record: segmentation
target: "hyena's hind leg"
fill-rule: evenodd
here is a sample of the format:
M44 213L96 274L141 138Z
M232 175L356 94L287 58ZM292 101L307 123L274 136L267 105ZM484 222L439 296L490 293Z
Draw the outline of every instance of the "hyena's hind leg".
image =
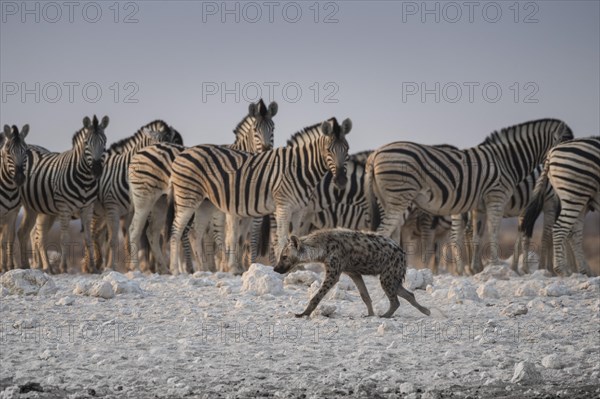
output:
M361 297L364 303L366 304L368 312L368 316L374 316L374 310L373 312L372 302L362 276L358 273L346 273L353 281L359 291Z

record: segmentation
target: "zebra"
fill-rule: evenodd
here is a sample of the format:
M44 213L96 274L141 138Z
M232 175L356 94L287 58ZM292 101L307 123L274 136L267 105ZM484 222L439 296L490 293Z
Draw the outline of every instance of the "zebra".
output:
M522 220L521 214L530 202L532 197L535 184L541 174L544 166L540 164L535 168L533 172L517 185L512 195L504 209L503 218L519 217L519 225ZM552 270L552 224L554 224L556 203L557 199L551 186L548 185L544 193L543 204L544 218L542 240L542 246L540 252L540 267L545 267L549 270ZM456 221L455 229L464 229L464 233L460 232L459 239L465 239L466 244L472 241L473 230L481 230L485 228L485 209L480 209L478 213L479 218L475 220L471 217L471 213L465 213L461 221ZM521 253L523 253L524 259L528 256L527 252L523 252L525 247L529 247L529 237L523 234L518 234L515 243L510 268L519 274L518 263ZM523 262L523 273L529 273L528 262ZM470 259L471 255L467 250L466 259Z
M180 153L174 161L171 179L172 192L171 205L175 210L170 241L171 256L170 261L170 272L177 275L177 251L183 230L194 214L196 233L201 237L215 209L241 217L258 217L276 213L278 243L275 253L277 258L287 239L289 224L297 227L302 209L308 204L312 192L328 170L332 172L335 184L341 188L347 181L345 166L348 150L348 144L345 137L351 130L351 120L346 118L340 126L334 117L324 122L308 127L293 135L286 146L255 155L215 146L196 146ZM236 244L234 240L237 235L233 224L233 231L228 231L226 245L229 256L230 270L240 270L230 263L235 260L231 255Z
M129 169L130 192L133 211L132 221L129 228L130 244L132 248L129 255L130 268L139 268L137 249L140 244L142 231L147 221L149 223L147 233L150 249L156 261L156 269L160 272L166 271L167 260L160 248L160 233L166 222L166 215L164 211L166 204L166 196L169 192L172 164L177 155L186 148L181 145L162 143L146 147L133 156ZM278 106L276 102L270 103L268 108L261 98L256 104L251 103L248 108L248 115L234 128L235 142L229 147L237 150L249 152L260 152L272 148L274 127L273 117L277 114ZM187 235L183 235L183 241L188 264L191 260L191 250ZM203 256L202 260L214 261L212 257ZM203 246L211 247L210 241Z
M548 151L557 144L573 138L572 130L563 122L555 119L543 119L523 123L496 131L489 135L483 145L463 150L447 149L407 142L396 142L385 145L374 152L368 159L366 167L367 185L372 212L372 227L389 237L398 226L403 226L406 217L405 212L411 203L434 215L451 215L455 218L468 211L485 208L487 212L487 223L490 234L490 260L492 264L498 263L498 237L500 221L506 205L516 186L540 164ZM473 257L469 273L481 270L481 256L480 235L475 232L473 242ZM453 251L458 270L462 273L464 266L456 240L456 234L453 230ZM383 219L379 220L377 201L382 207L385 214Z
M143 126L133 135L112 144L106 152L103 171L99 181L98 196L94 206L94 217L92 225L92 235L95 241L99 241L101 218L106 225L108 234L108 255L103 269L115 269L117 263L119 222L122 217L127 216L130 205L130 198L128 178L128 169L132 156L141 149L149 145L159 142L177 142L182 137L163 120L155 120ZM124 231L128 230L129 220L126 219L123 224ZM99 267L102 257L96 257L97 267ZM124 234L126 241L128 236ZM127 248L126 253L130 252Z
M553 268L555 273L560 275L568 273L568 266L574 266L577 271L586 274L590 273L583 251L582 245L583 223L586 212L590 209L600 210L600 135L591 137L575 139L555 146L547 155L543 165L543 170L536 183L533 194L533 199L523 212L520 230L531 238L535 221L542 209L544 202L544 196L548 185L552 186L558 199L558 208L556 220L552 228L553 242ZM575 265L568 265L567 258L567 241L573 252Z
M11 127L7 125L4 126L4 131L0 133L0 242L1 244L0 249L1 253L0 258L0 271L7 271L14 268L14 256L15 226L20 206L20 199L19 188L25 183L26 177L25 172L28 148L24 138L28 135L29 129L29 125L25 124L19 133L18 127L14 125Z
M84 231L85 246L93 265L93 252L90 228L94 202L98 189L98 180L101 175L103 166L103 158L106 142L105 130L109 123L109 119L106 115L100 123L94 114L93 121L88 117L83 118L83 127L73 135L72 148L62 153L43 153L32 150L28 151L27 168L27 180L20 190L24 213L17 235L21 244L21 262L23 268L29 268L28 252L26 243L38 215L36 228L39 233L33 248L40 251L41 259L44 270L50 270L46 249L46 234L55 218L59 218L61 229L61 255L60 270L66 273L68 252L67 247L68 229L71 216L79 211Z

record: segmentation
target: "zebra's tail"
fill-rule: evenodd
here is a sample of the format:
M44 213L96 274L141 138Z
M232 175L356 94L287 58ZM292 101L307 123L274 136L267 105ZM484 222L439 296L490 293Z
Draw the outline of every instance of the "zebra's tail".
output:
M367 159L365 166L365 192L367 200L369 205L370 221L370 230L376 231L381 223L381 214L379 206L374 190L374 169L373 165L374 159L376 152L373 152Z
M271 228L270 215L265 215L262 219L258 240L257 245L258 252L258 256L266 256L268 255L270 240L270 230Z
M170 241L172 233L174 218L175 220L175 206L173 194L172 189L169 189L167 196L167 214L166 218L167 234L167 242Z
M519 227L519 231L526 234L527 238L532 236L535 223L543 208L547 184L548 184L548 170L549 166L548 162L545 161L544 168L537 181L532 195L532 199L525 209L521 214L522 220Z

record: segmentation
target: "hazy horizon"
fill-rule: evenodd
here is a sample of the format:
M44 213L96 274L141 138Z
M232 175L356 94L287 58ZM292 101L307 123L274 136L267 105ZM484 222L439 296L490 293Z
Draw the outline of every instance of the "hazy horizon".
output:
M448 143L463 147L476 145L493 130L530 120L548 117L563 119L578 137L600 134L600 2L510 2L433 2L213 2L187 1L79 2L23 2L1 1L0 50L0 79L2 83L1 124L32 125L27 141L60 151L70 148L72 134L81 127L85 115L110 116L111 122L106 131L109 143L122 139L153 119L163 119L181 132L187 145L233 142L232 130L247 113L248 102L261 94L265 101L277 100L279 107L275 135L276 146L283 145L292 133L333 116L353 119L353 130L348 137L351 152L372 149L394 140L410 140L429 144Z

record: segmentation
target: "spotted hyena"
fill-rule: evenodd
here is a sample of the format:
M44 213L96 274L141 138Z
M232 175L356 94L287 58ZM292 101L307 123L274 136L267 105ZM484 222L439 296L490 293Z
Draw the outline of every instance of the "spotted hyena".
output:
M402 286L406 270L405 256L401 247L393 240L373 232L362 232L344 229L324 229L300 238L292 236L281 254L280 259L274 270L280 273L285 273L298 264L315 262L324 264L326 274L325 279L319 290L311 299L305 311L296 317L309 316L329 290L336 284L342 272L348 274L357 287L361 296L367 307L369 317L374 315L371 300L361 275L380 275L380 281L383 289L390 301L390 307L381 317L391 317L399 306L398 295L404 298L425 315L430 315L430 310L418 304L413 294Z

